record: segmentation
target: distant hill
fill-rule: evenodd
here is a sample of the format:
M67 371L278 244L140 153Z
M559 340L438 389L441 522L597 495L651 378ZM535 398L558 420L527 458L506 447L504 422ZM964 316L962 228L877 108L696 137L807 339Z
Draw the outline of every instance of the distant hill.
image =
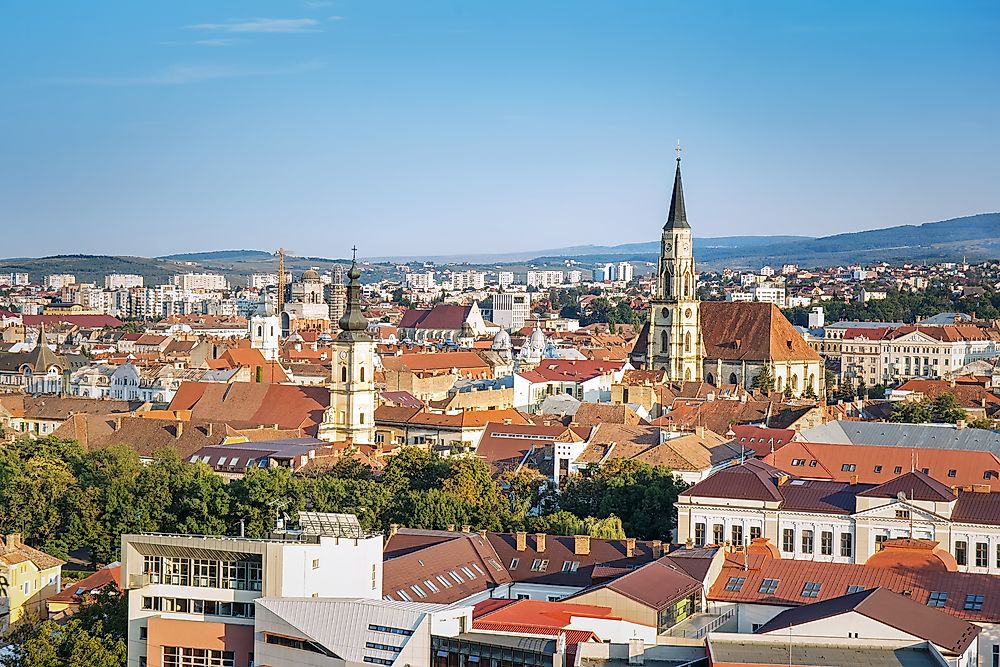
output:
M893 262L915 261L926 262L968 259L977 261L1000 257L1000 213L986 213L949 220L840 234L817 238L806 237L756 236L712 238L696 238L694 242L695 255L699 265L706 268L738 267L758 267L765 264L797 263L806 266L825 266L850 263L886 261ZM602 248L594 246L596 252L563 254L547 252L532 259L537 263L555 263L571 259L585 259L589 262L616 261L654 261L658 253L658 242L628 244Z
M1000 258L1000 213L985 213L950 220L840 234L818 238L795 236L738 236L694 239L694 251L700 266L708 269L733 268L757 268L765 264L796 263L806 267L827 266L852 263L960 261L963 257L973 261ZM37 258L16 258L0 260L0 272L28 272L35 282L52 273L73 273L82 282L102 282L104 275L111 273L131 273L143 275L149 284L167 282L172 275L190 271L211 271L226 274L235 285L250 273L276 271L278 261L270 252L259 250L225 250L178 254L155 258L127 256L65 255ZM538 251L499 254L473 253L463 255L366 258L369 262L396 263L411 261L435 261L441 264L466 264L483 267L506 265L512 270L524 270L527 266L564 265L567 260L575 260L590 266L609 261L653 262L658 257L659 241L608 246L588 245ZM350 259L288 256L285 260L288 270L298 273L311 266L327 271L334 266L348 264ZM392 270L384 265L371 270L365 277L374 279Z
M273 253L257 250L225 250L221 251L213 251L205 252L185 253L162 256L156 259L179 261L230 261L255 260L266 259L272 257Z

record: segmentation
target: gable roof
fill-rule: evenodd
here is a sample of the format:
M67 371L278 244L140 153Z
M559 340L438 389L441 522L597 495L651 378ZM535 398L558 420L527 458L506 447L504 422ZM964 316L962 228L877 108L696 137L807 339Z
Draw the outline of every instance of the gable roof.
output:
M731 497L745 499L781 502L783 498L772 478L782 473L774 468L753 458L740 464L728 467L718 471L707 478L682 492L680 496Z
M759 302L702 302L699 307L701 327L706 360L714 359L760 361L821 361L821 357L807 344L801 335L774 304Z
M405 311L397 327L399 329L459 330L460 330L472 311L472 306L466 306L451 304L439 304L430 309L409 309Z
M227 384L198 382L183 382L169 405L169 410L191 410L193 420L227 422L236 427L273 426L283 429L303 429L308 435L315 436L329 402L329 391L326 387L237 382Z
M861 492L857 495L867 497L895 498L901 493L905 494L908 500L914 500L940 502L951 502L955 500L956 496L949 487L919 471L912 471L899 476L885 483Z
M695 591L701 591L702 582L692 577L663 558L640 567L599 587L604 587L658 611Z
M863 422L838 420L801 430L800 435L804 440L827 443L861 444L916 448L935 448L965 450L990 451L1000 456L1000 432L982 429L958 428L951 424L916 424L881 422Z
M830 618L849 612L854 612L941 647L953 655L961 655L977 637L982 628L884 588L878 587L797 607L783 611L758 629L757 634L785 631L794 626Z

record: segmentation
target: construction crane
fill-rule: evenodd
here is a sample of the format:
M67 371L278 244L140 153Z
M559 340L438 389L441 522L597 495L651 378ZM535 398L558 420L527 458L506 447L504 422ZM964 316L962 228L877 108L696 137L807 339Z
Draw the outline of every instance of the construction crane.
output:
M276 314L280 317L283 310L284 302L285 280L285 248L279 248L274 254L278 259L278 281L277 304L277 310Z

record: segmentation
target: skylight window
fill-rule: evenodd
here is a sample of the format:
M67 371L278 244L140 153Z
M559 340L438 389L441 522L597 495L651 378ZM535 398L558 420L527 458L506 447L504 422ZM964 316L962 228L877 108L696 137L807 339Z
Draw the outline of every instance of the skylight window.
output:
M780 579L768 579L763 580L759 588L759 593L764 594L774 594L778 586Z
M865 590L863 586L855 585L849 585L847 588L847 594L851 594Z
M934 591L930 593L930 595L926 606L935 607L944 607L948 598L948 592Z
M981 611L984 603L984 595L968 594L965 599L964 609L967 610Z
M731 576L728 580L725 589L726 591L739 592L745 582L745 577L741 577Z
M815 582L806 582L803 587L801 594L802 597L813 598L817 598L821 588L821 583Z

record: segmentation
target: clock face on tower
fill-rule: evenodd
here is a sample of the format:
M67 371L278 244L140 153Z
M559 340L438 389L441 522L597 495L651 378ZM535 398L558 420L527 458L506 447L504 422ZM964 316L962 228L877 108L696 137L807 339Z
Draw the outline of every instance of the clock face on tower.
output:
M669 253L672 249L672 244L669 242L667 242L664 247L665 251Z
M340 357L342 360L346 360L348 356L347 352L345 351L341 351L340 353Z

